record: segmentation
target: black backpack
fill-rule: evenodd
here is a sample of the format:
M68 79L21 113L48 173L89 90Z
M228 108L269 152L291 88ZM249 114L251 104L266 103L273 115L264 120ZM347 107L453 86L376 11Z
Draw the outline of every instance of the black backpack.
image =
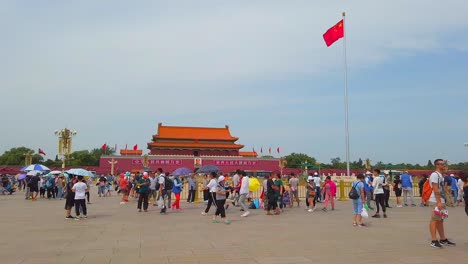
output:
M169 177L165 176L164 177L165 181L164 185L164 189L167 191L172 191L172 190L174 186L174 184L173 179L172 181Z
M348 195L350 199L355 200L359 199L359 197L360 197L356 188L354 184L353 184L351 189Z

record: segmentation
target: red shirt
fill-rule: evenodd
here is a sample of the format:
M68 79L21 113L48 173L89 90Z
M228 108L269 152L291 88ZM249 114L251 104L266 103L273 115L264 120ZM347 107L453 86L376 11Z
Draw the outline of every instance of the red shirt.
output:
M127 189L128 183L128 179L125 177L124 177L120 179L120 189Z

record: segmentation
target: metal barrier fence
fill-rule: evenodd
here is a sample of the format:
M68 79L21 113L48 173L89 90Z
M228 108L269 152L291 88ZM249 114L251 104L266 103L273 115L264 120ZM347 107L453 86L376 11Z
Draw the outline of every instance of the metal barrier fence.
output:
M340 198L340 185L343 184L344 194L344 198L348 200L348 194L352 186L352 182L339 181L341 182L336 183L337 187L337 195L336 193L337 198ZM197 187L196 196L196 201L203 201L203 196L202 185L200 182ZM188 196L188 183L184 183L181 195L181 201L187 200ZM306 197L306 187L304 184L300 184L298 190L298 195L301 199ZM417 184L413 184L413 193L414 197L420 197L419 193L419 189ZM261 196L262 188L260 187L257 191L252 193L252 198L257 199ZM390 187L390 197L395 197L395 193L392 187ZM284 181L285 187L289 184Z

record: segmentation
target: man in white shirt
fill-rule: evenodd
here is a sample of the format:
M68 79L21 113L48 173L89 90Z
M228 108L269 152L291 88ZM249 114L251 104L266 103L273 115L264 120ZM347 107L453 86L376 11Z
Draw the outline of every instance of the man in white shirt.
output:
M82 182L84 181L84 177L82 176L78 176L78 181L73 185L72 190L75 194L75 209L76 215L75 219L78 220L80 219L80 208L83 213L83 217L82 215L81 218L87 218L87 214L86 199L85 201L86 195L86 191L88 191L88 187L86 183Z
M239 199L239 203L242 208L244 212L241 216L242 217L246 217L251 213L248 211L248 207L245 202L246 199L248 194L249 194L249 177L248 177L246 172L244 171L242 171L241 178L241 185L239 193L240 195Z
M377 210L374 216L371 217L376 218L380 218L380 206L382 207L383 215L384 218L387 218L386 212L385 199L384 188L383 190L384 183L384 179L385 179L383 175L380 175L381 171L379 169L375 169L373 170L374 180L372 184L374 189L375 201Z
M235 189L235 193L233 196L231 200L232 200L232 204L235 206L239 206L238 202L239 200L239 189L238 187L240 179L240 175L242 171L239 169L237 169L235 174L232 179L233 185L234 191Z
M149 189L150 187L150 192L149 199L152 200L153 200L153 206L157 206L156 202L157 202L156 184L158 181L157 177L156 179L156 174L150 174L149 181L150 179L150 184Z
M458 178L457 183L458 189L457 206L464 201L463 200L464 194L463 190L464 184L463 180L460 178Z
M432 240L430 245L435 248L442 248L442 246L455 246L456 244L448 240L445 235L443 221L443 210L445 210L445 200L443 196L444 191L443 187L444 182L442 174L446 169L446 162L441 159L436 159L434 162L436 169L430 176L429 180L432 188L432 192L431 196L429 200L432 204L432 205L436 204L436 208L433 210L430 223L430 231ZM440 241L437 240L437 231L440 237Z
M206 208L202 213L202 215L206 216L208 213L210 209L212 204L215 204L216 207L216 191L218 183L217 178L217 173L215 172L211 172L209 178L210 176L210 180L207 185L204 189L207 190L209 190L208 203Z
M316 193L315 198L316 202L321 202L322 199L320 189L321 191L321 179L317 172L315 172L314 175L313 180L315 184L316 188Z
M159 176L157 179L159 187L158 198L158 200L162 198L163 203L162 206L160 213L161 214L165 214L166 212L166 206L165 202L166 198L165 183L165 175L163 172L162 168L158 168L156 172L160 175Z

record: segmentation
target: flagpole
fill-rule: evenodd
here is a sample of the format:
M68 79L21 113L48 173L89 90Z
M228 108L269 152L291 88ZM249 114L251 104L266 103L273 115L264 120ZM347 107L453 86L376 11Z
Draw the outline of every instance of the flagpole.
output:
M350 176L350 157L349 136L348 111L348 97L347 76L347 65L346 44L346 31L345 12L342 13L343 19L343 30L344 34L343 41L344 63L344 96L345 118L345 128L346 150L346 158L347 176Z

